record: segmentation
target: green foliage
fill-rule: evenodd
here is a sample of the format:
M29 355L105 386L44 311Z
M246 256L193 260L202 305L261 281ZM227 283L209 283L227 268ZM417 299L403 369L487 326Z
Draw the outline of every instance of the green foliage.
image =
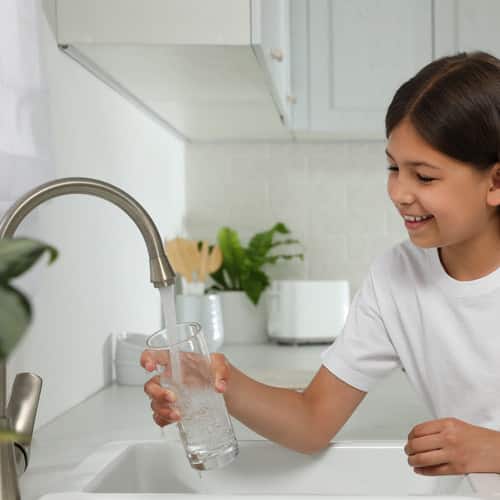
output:
M217 237L217 242L223 254L223 262L222 267L210 275L216 284L211 288L217 290L232 290L243 291L256 306L262 293L270 284L269 276L261 269L266 265L274 265L279 259L288 260L295 258L303 259L303 253L292 254L280 253L269 255L272 250L283 245L300 244L298 240L291 238L275 241L275 236L279 234L290 234L289 229L282 223L277 223L270 230L255 234L250 241L247 247L243 246L236 231L228 227L224 227L219 230Z
M57 249L35 240L20 238L12 239L0 239L0 361L5 361L27 328L31 318L31 307L26 297L9 283L11 279L18 277L31 267L43 253L48 252L51 264L57 257Z

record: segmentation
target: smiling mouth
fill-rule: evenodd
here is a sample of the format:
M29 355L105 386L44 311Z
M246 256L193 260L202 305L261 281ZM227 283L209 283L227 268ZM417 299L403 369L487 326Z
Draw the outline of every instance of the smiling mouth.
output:
M430 221L434 217L431 215L414 216L410 215L402 215L405 223L405 227L410 230L414 230L419 228L423 226Z
M403 219L408 222L420 222L426 220L427 220L433 217L432 215L413 216L411 215L403 215Z

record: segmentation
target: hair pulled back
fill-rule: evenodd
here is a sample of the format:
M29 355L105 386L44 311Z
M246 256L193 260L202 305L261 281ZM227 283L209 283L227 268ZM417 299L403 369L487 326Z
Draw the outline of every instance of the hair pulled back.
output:
M500 60L484 52L473 52L444 57L431 62L398 89L387 111L385 123L387 137L402 120L407 119L426 142L439 151L457 160L468 163L481 170L490 168L494 164L500 161Z

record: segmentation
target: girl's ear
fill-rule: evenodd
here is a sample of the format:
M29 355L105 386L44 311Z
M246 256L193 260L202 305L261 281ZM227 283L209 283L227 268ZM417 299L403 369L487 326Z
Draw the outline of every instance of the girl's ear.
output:
M490 185L487 196L487 201L490 206L500 206L500 161L493 166L491 170Z

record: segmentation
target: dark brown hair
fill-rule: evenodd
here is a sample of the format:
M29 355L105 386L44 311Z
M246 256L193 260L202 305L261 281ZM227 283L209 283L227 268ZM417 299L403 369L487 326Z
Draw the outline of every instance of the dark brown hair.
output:
M434 148L443 153L462 162L469 163L481 170L490 168L494 164L500 161L500 60L489 54L482 52L473 52L444 57L431 62L398 89L387 111L385 123L387 138L396 126L404 119L408 119L423 139Z

